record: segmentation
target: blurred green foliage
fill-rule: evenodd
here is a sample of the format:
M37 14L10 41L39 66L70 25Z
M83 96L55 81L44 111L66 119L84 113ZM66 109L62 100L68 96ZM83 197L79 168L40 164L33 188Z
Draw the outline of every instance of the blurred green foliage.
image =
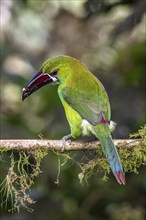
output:
M117 127L114 133L114 138L127 138L129 134L138 130L140 126L145 123L145 90L146 86L145 69L145 59L146 55L145 40L145 16L140 10L142 1L132 1L137 3L136 6L130 1L121 2L110 7L110 10L104 10L111 1L98 1L93 6L92 1L72 1L10 0L1 0L1 56L0 60L1 70L1 138L7 138L11 139L22 138L37 138L41 135L44 138L54 138L58 139L70 132L55 86L49 87L47 86L36 92L28 99L24 102L21 101L21 97L22 89L39 69L43 61L50 57L62 54L70 55L82 61L103 83L109 95L112 111L112 119L117 122ZM63 219L70 220L92 220L96 219L101 220L105 219L112 220L145 220L145 210L144 208L146 183L143 166L139 170L139 174L126 174L127 184L123 188L117 184L112 176L106 182L101 180L102 172L89 179L88 184L80 185L77 176L79 171L77 166L71 162L71 161L61 168L61 173L59 177L60 182L59 186L53 183L56 181L58 169L58 158L52 154L44 158L41 169L44 171L37 180L29 193L37 202L33 207L35 211L31 214L22 209L20 214L8 214L5 210L1 209L1 219L34 219L59 220ZM127 32L121 31L115 38L111 40L111 32L122 22L129 24L126 19L133 10L135 13L135 22L137 19L138 14L136 10L144 16ZM1 182L4 178L8 171L7 161L6 157L1 163ZM83 158L85 152L75 154L76 159ZM90 154L91 160L94 155Z
M119 51L119 56L117 61L116 64L118 71L121 72L125 86L132 86L140 89L144 91L146 85L145 78L146 62L145 64L146 56L146 46L145 42L139 42L134 45L134 46L132 45L126 50Z

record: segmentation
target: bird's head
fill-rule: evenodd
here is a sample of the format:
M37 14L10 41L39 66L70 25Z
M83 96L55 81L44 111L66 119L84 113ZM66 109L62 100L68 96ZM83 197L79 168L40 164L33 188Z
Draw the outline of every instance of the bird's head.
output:
M57 57L51 58L44 62L39 71L31 80L28 84L23 90L22 96L22 100L26 99L29 96L37 90L45 85L50 84L59 83L64 80L67 79L70 74L71 74L70 63L76 63L77 61L77 60L71 57L67 56L59 56Z

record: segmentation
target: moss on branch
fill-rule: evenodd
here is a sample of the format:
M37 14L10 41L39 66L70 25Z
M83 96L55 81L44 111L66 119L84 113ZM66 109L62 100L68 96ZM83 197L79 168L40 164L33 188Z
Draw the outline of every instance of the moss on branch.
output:
M117 146L121 161L123 168L125 173L133 172L138 174L138 167L139 169L142 165L146 165L146 124L143 128L142 126L141 128L137 133L130 135L130 138L134 138L133 141L138 138L139 138L139 144L135 147L130 147L126 145L126 141L120 142L119 146L118 144ZM79 174L79 178L81 183L85 180L87 181L89 177L90 177L94 174L100 171L104 173L103 177L104 181L108 179L107 174L109 174L111 171L107 162L107 161L104 156L101 148L99 148L95 151L97 152L97 156L96 160L95 158L91 160L84 164L82 164L81 168L82 172L80 173Z
M0 185L1 201L1 206L7 208L7 202L11 203L11 208L7 211L19 211L21 207L25 207L28 211L32 211L29 206L29 205L34 203L33 199L29 197L28 191L34 183L35 178L41 174L41 163L44 157L49 154L50 150L54 152L54 154L58 156L58 172L57 179L56 183L59 184L59 178L61 167L65 165L68 161L72 161L79 166L80 170L78 175L80 183L86 181L93 175L97 175L98 172L102 172L104 181L108 179L108 174L110 173L110 169L107 161L104 156L101 148L98 142L74 142L65 146L65 153L60 153L60 142L56 142L59 144L56 148L55 142L52 142L52 147L50 141L46 148L45 145L41 146L36 143L29 146L29 142L23 142L23 146L22 148L18 139L18 141L9 143L5 148L2 143L0 149L1 153L0 157L0 161L2 164L9 160L10 160L10 164L8 168L8 172L5 178ZM125 173L129 172L133 172L138 173L138 168L141 166L146 164L146 124L138 132L134 134L130 135L130 139L125 141L115 140L121 160ZM96 151L96 154L92 155L92 160L88 155L82 156L80 161L76 160L72 155L72 154L67 152L72 151L72 145L74 150L89 150Z

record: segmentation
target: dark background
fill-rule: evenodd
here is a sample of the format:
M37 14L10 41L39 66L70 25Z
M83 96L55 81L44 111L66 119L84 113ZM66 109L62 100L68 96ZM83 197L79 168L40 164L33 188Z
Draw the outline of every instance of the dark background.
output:
M145 36L146 32L145 27L145 2L142 0L128 1L103 1L99 0L93 1L71 1L59 0L54 1L28 0L1 0L1 60L0 58L1 69L1 139L36 139L40 133L43 138L54 139L60 139L65 135L69 133L69 127L65 118L64 111L57 94L55 85L51 87L47 86L36 92L28 99L24 102L21 101L21 97L22 89L32 77L39 69L43 61L51 57L64 54L72 56L82 61L88 68L104 85L109 96L112 112L112 119L118 124L113 135L114 138L128 138L130 133L136 132L145 122L145 83L146 51ZM74 164L68 163L61 169L60 182L59 188L55 183L58 170L58 166L57 157L52 154L43 159L42 166L43 173L36 181L30 194L38 202L33 206L34 212L30 213L23 208L19 214L15 213L11 214L1 209L1 220L11 219L62 220L73 220L77 219L82 220L101 220L105 219L114 220L144 220L145 216L145 208L144 210L145 199L144 195L146 185L143 166L139 170L139 174L126 174L127 183L126 186L119 186L111 174L108 181L101 180L102 174L95 175L90 178L87 184L81 185L78 178L79 168ZM1 169L1 181L7 173L7 169ZM77 154L82 157L82 152ZM5 166L3 162L1 166Z

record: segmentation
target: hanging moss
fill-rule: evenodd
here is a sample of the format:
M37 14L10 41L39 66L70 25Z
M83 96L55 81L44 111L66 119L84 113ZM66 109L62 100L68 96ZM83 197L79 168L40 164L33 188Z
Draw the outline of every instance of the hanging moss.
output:
M34 183L34 179L40 175L42 171L40 167L42 159L48 154L47 150L19 150L19 149L14 152L9 149L5 149L1 151L0 161L5 162L4 157L5 153L9 153L10 163L6 177L0 185L1 201L1 206L7 208L8 201L11 201L11 207L8 211L19 211L21 207L25 208L29 211L33 210L28 206L36 202L29 197L28 191ZM70 153L64 153L54 152L55 155L58 156L58 171L56 183L59 184L59 178L61 170L61 167L65 165L68 161L72 161L80 167L81 171L78 175L80 183L86 181L93 175L97 175L98 172L103 172L103 179L106 180L108 179L108 175L111 171L106 159L103 154L101 147L99 147L96 154L95 158L91 159L87 157L83 157L80 162L76 160ZM139 139L141 144L137 147L129 148L123 143L118 146L118 150L125 173L128 172L133 172L138 173L138 168L141 166L146 164L146 125L144 125L137 133L130 135L130 138Z
M31 150L27 151L20 151L14 154L12 151L10 154L10 168L9 166L8 172L5 178L1 184L0 183L1 202L1 206L7 209L7 204L9 200L10 205L10 209L8 211L12 212L15 211L19 211L21 207L25 207L28 211L32 211L34 209L29 208L29 206L27 206L36 202L32 200L28 194L28 191L34 183L34 179L40 175L41 171L40 167L41 163L42 160L47 153L46 151L38 150Z

